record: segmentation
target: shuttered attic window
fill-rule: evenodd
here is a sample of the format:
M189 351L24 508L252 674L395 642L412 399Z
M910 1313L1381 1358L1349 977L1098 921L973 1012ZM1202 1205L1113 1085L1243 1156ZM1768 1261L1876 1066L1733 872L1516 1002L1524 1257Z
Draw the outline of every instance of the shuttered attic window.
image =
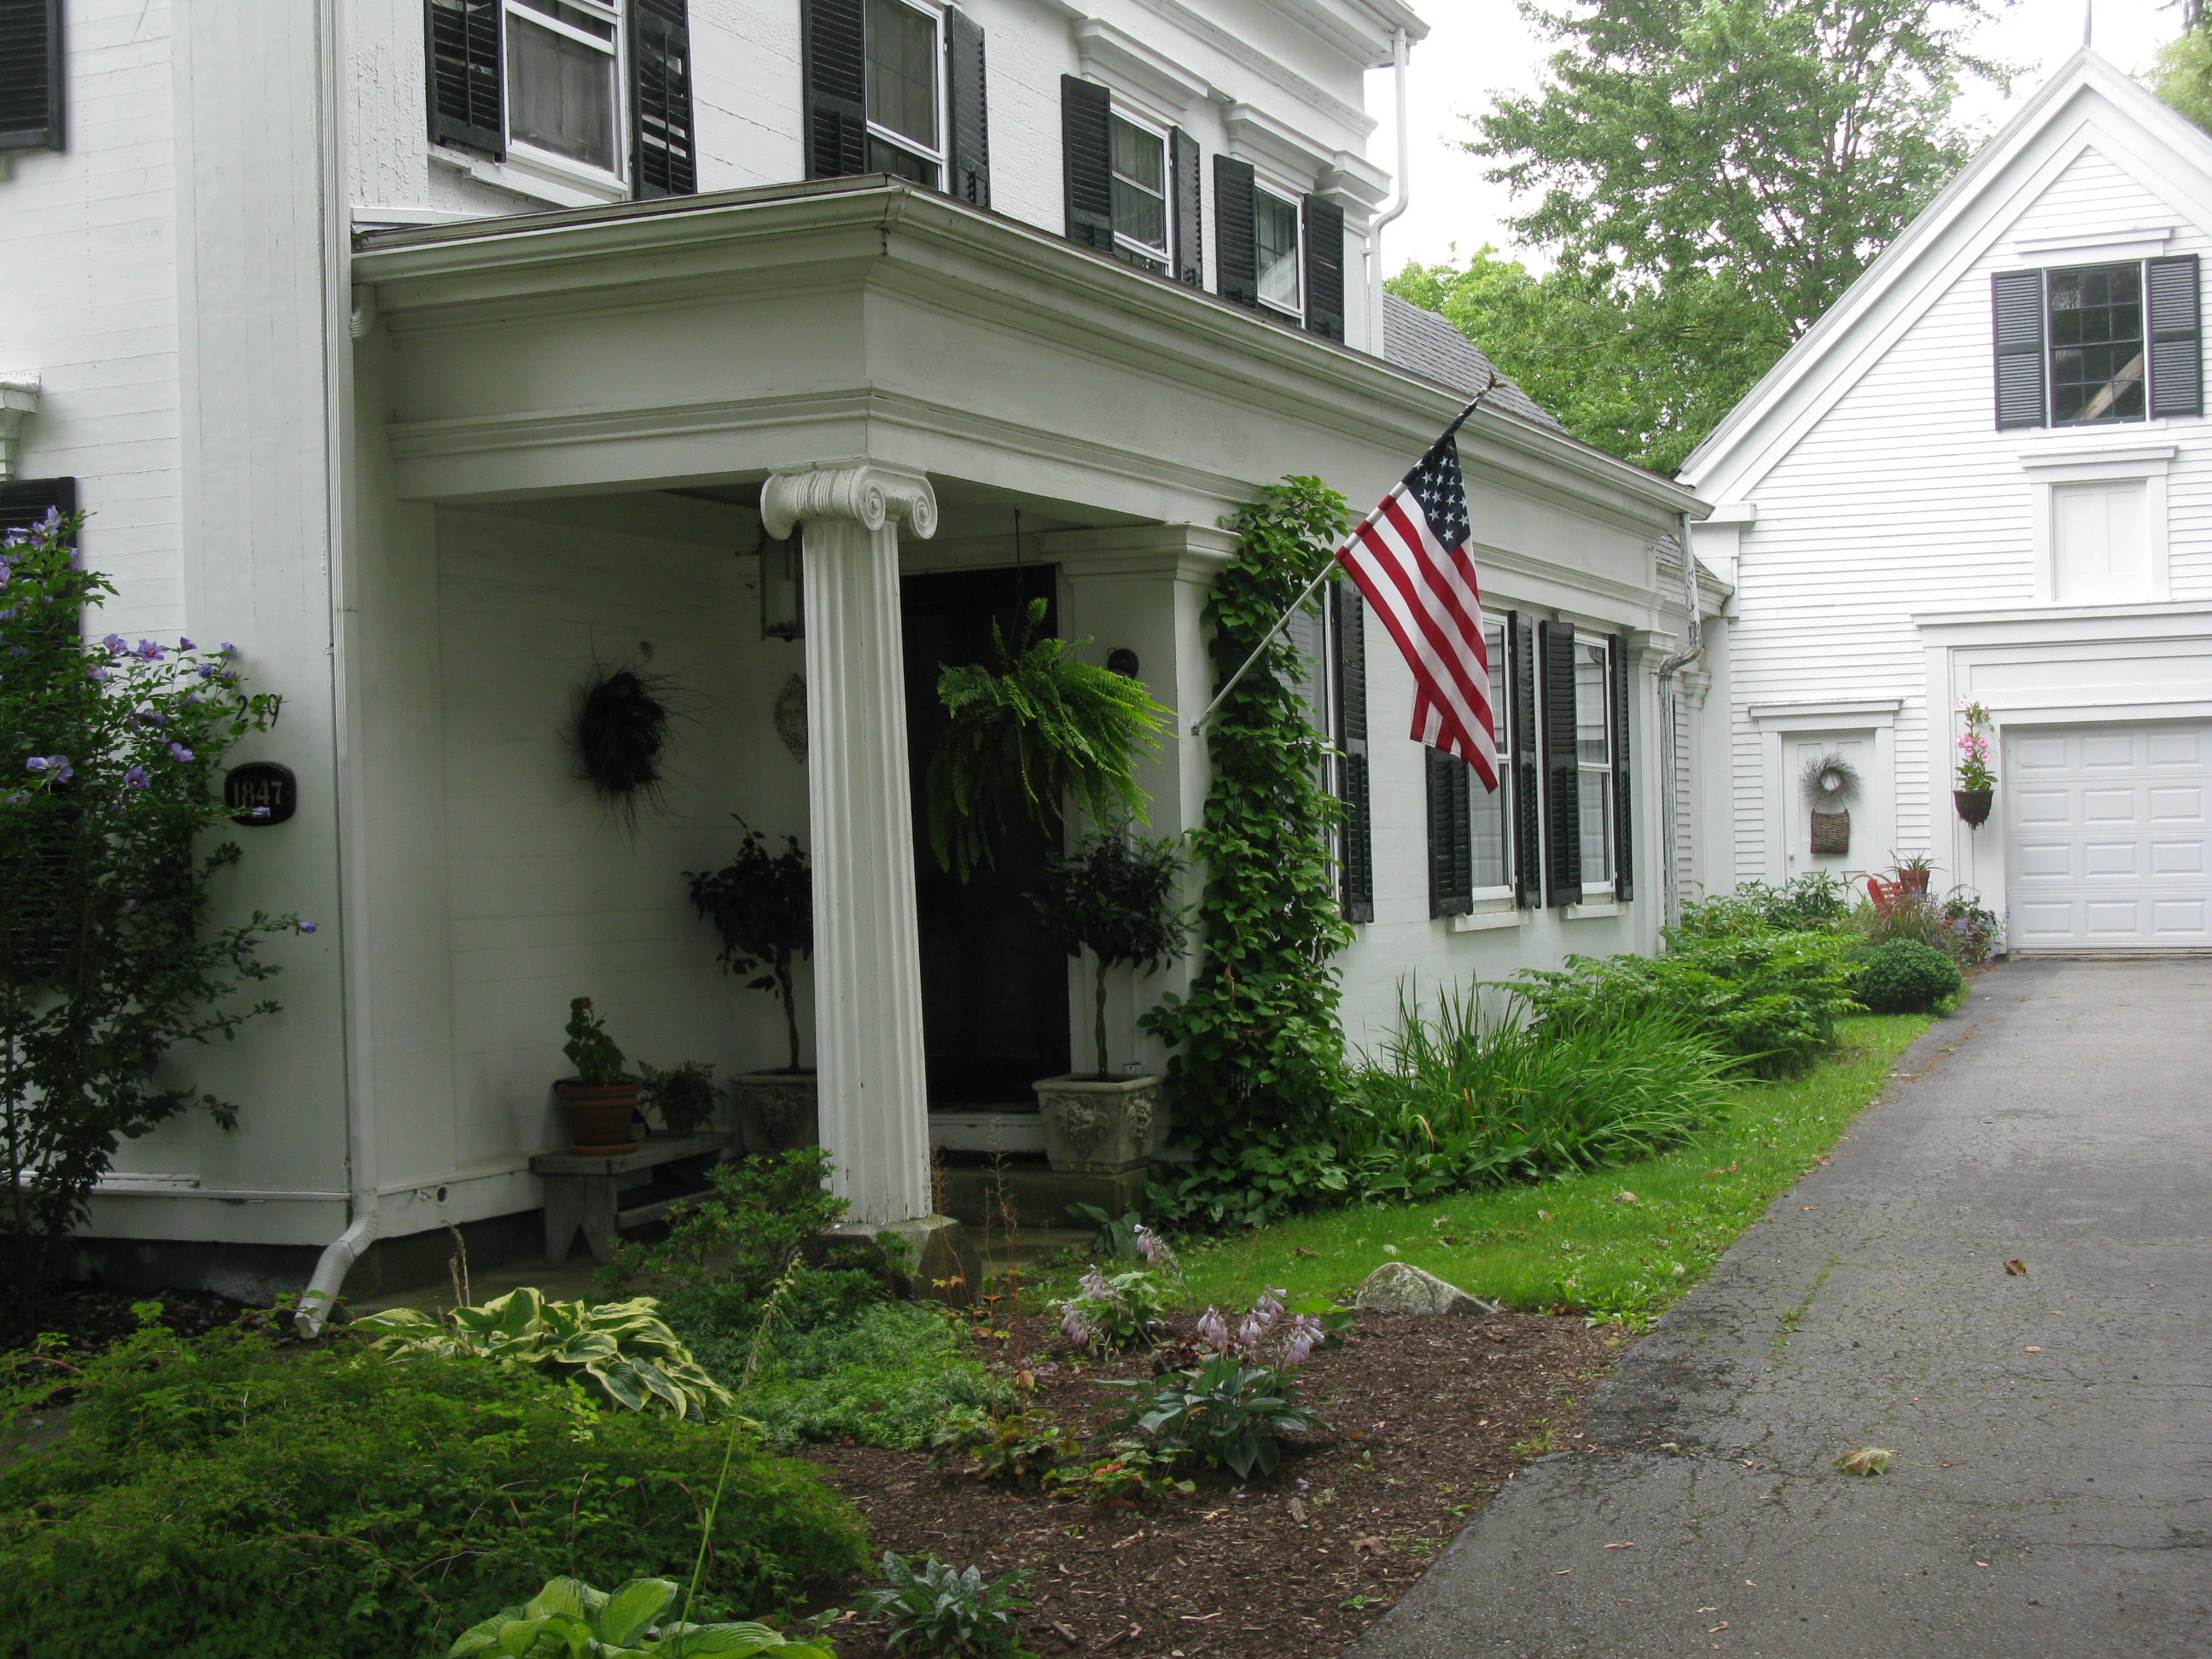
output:
M1999 429L2117 422L2203 414L2203 354L2199 258L2192 254L2098 265L1999 273L1991 277L1996 423Z
M22 150L61 149L64 147L62 0L0 0L0 153Z

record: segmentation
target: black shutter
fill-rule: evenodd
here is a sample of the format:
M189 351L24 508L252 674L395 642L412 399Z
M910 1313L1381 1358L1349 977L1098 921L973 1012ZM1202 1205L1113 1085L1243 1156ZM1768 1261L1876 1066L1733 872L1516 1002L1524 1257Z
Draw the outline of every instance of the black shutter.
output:
M951 143L949 192L957 198L987 209L991 204L984 29L964 12L956 9L945 13L948 122Z
M1107 88L1070 76L1061 76L1061 90L1066 234L1070 240L1108 252L1115 250L1111 177L1111 98Z
M433 142L457 142L504 159L501 0L427 0L427 48L428 56L430 136Z
M864 0L801 0L802 43L806 94L808 179L860 174L867 170Z
M62 0L0 0L0 151L64 149Z
M1335 611L1336 727L1340 750L1340 797L1344 806L1341 828L1340 899L1346 921L1370 923L1375 918L1368 738L1367 691L1364 650L1364 597L1349 580L1339 580L1330 587Z
M1455 756L1434 748L1425 748L1430 882L1430 914L1432 917L1469 914L1473 908L1472 828L1471 823L1473 768Z
M2203 357L2198 256L2193 254L2147 261L2148 317L2149 333L2151 412L2152 416L2203 414Z
M1508 616L1510 685L1509 738L1512 757L1514 862L1517 908L1543 907L1542 775L1539 752L1540 737L1537 719L1537 661L1533 621L1527 614L1516 611Z
M649 199L693 193L697 190L696 145L686 0L630 0L631 118L634 197Z
M1217 154L1214 162L1217 288L1221 298L1249 307L1257 307L1255 169L1249 163Z
M2038 270L1996 274L1991 278L1997 428L2001 429L2046 425L2044 273Z
M1632 671L1625 635L1614 635L1609 640L1611 724L1614 805L1614 896L1622 902L1632 898L1633 850L1634 844L1631 789L1631 737Z
M1304 199L1304 272L1307 331L1341 342L1345 338L1344 245L1344 216L1341 208L1310 194Z
M1186 286L1203 289L1203 239L1200 174L1200 150L1197 141L1179 129L1170 129L1170 155L1174 239L1173 270L1178 280Z
M1542 683L1542 757L1546 774L1547 872L1546 898L1548 907L1560 907L1581 902L1582 867L1579 839L1579 798L1575 696L1574 627L1566 622L1550 622L1539 626Z

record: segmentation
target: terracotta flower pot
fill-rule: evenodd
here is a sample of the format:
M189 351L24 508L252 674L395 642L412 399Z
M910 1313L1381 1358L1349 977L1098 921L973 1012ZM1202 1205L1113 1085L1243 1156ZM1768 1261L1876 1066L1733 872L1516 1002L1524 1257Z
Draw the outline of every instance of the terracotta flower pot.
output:
M1958 789L1954 791L1954 805L1959 817L1972 828L1978 828L1988 819L1992 809L1993 789Z
M635 1150L641 1143L631 1128L641 1085L635 1081L607 1085L589 1085L575 1079L563 1079L554 1085L568 1118L572 1152L586 1155L615 1155Z
M1932 872L1926 870L1908 869L1899 872L1900 882L1906 890L1914 895L1924 897L1928 892Z

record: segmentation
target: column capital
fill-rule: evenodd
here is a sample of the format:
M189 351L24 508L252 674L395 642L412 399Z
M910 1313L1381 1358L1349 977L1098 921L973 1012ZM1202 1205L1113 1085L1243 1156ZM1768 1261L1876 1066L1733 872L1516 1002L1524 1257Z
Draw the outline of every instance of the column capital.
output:
M822 519L852 520L872 532L902 519L909 534L924 540L933 536L938 522L937 501L928 477L921 473L865 459L811 464L774 471L763 485L761 510L767 533L780 539L787 537L795 524Z

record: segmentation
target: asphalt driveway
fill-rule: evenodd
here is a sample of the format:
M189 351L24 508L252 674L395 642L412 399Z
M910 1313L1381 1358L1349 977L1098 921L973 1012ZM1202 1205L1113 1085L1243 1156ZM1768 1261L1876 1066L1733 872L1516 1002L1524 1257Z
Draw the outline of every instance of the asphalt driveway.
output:
M2001 966L1897 1064L1898 1079L1832 1156L1754 1226L1590 1399L1586 1432L1602 1451L1556 1455L1529 1468L1471 1522L1419 1585L1351 1653L1354 1659L1484 1659L1545 1656L1783 1655L1853 1659L2122 1656L2154 1659L2212 1654L2212 959L2127 962L2041 961ZM1870 1444L1895 1451L1887 1474L1865 1480L1835 1471L1832 1460Z

